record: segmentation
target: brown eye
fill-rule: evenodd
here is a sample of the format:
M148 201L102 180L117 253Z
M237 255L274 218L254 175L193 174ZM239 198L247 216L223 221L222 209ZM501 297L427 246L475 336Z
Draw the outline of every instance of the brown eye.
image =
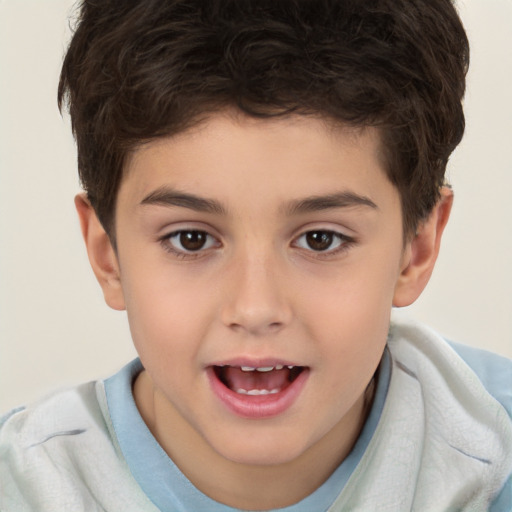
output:
M173 233L167 237L167 243L175 252L184 253L196 252L213 247L216 243L215 238L206 232L198 230L182 230Z
M311 251L318 252L322 252L332 254L336 253L338 249L342 249L349 246L353 241L352 239L338 232L327 230L312 230L304 233L294 241L294 246Z
M183 248L189 251L195 251L199 250L204 247L207 239L207 233L200 231L182 231L179 236L180 243Z
M305 234L305 241L309 248L315 251L324 251L328 250L332 246L334 238L334 233L327 231L312 231Z

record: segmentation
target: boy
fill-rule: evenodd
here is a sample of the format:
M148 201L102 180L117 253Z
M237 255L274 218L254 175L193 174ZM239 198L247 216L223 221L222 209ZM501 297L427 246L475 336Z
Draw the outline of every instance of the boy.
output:
M464 121L461 107L468 57L467 38L449 0L356 2L346 1L148 1L84 2L78 26L64 62L59 93L60 101L67 99L78 146L80 175L86 192L75 199L91 264L110 307L127 310L132 336L140 358L109 379L61 393L5 418L0 433L1 510L291 510L511 510L512 428L510 420L510 363L498 357L449 345L425 327L390 321L391 308L409 305L420 295L431 274L451 207L452 191L443 185L446 161L462 136Z

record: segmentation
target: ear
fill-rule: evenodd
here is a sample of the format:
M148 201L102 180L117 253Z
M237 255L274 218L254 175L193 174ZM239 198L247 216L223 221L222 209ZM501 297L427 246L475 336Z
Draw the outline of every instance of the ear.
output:
M453 193L450 187L442 187L440 199L426 220L420 225L416 234L412 240L408 241L404 251L402 267L395 289L393 301L393 306L402 307L412 304L420 295L428 283L438 256L443 231L448 221L453 201Z
M79 217L82 233L86 246L90 263L94 273L102 289L106 303L112 308L116 310L125 310L124 298L121 283L119 266L117 256L109 237L97 217L95 212L87 198L85 193L75 196L75 204Z

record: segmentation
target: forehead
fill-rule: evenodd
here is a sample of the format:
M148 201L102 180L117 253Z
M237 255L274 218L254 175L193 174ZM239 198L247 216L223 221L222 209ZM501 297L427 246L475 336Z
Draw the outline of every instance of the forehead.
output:
M225 204L235 203L245 195L262 206L269 201L280 201L318 194L324 195L331 190L346 190L372 198L381 195L383 185L387 190L391 185L384 171L379 132L374 128L355 128L339 125L322 118L310 116L292 116L268 119L258 119L231 112L217 113L185 132L152 141L140 147L131 154L127 162L118 197L135 205L159 187L163 186L207 196L213 195Z

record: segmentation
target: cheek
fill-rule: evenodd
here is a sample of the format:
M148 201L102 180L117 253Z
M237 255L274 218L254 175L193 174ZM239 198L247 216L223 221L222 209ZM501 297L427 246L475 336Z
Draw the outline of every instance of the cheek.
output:
M371 258L360 259L355 265L343 266L318 279L313 278L307 287L311 303L317 309L315 313L330 319L329 323L334 325L347 322L357 324L361 327L370 327L373 323L379 324L382 317L389 318L396 280L398 273L396 260L388 261L382 259L373 262Z
M332 359L326 362L346 366L348 373L353 368L367 368L371 372L379 360L387 338L393 294L397 275L397 257L387 258L369 258L359 260L356 265L348 265L325 279L312 281L308 287L310 299L309 306L302 309L310 320L311 336L321 345L332 354Z
M155 269L142 271L124 277L123 286L129 323L134 344L142 360L150 358L158 365L168 365L170 360L193 361L211 316L207 290L200 293L193 281L181 279L179 275L166 275L164 271L160 272Z

